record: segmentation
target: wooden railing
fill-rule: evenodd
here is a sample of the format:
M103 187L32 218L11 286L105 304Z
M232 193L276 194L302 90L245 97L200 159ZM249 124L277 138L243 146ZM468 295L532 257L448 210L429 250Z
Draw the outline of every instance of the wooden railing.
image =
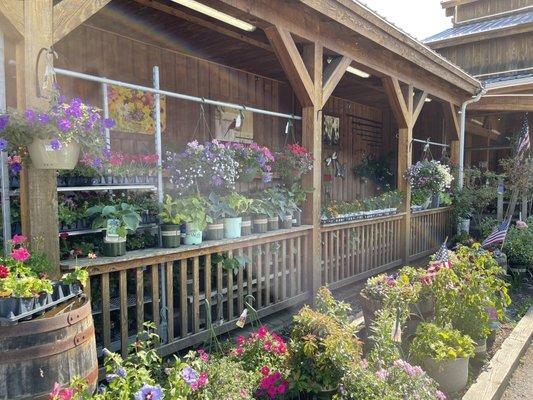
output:
M287 230L282 230L230 240L207 242L197 246L183 246L177 249L155 249L128 252L124 257L102 258L67 263L62 267L67 270L77 265L88 268L90 279L85 291L91 297L99 355L103 347L126 354L128 343L134 340L136 333L142 330L144 321L153 320L163 339L161 354L165 355L202 342L209 338L207 322L210 314L217 333L225 333L236 327L235 321L246 306L246 302L254 307L262 317L305 301L309 297L307 277L313 275L305 269L310 265L307 259L310 227L303 226ZM239 261L234 270L228 269L232 262L224 261L233 258Z
M405 214L401 213L394 215L371 219L324 225L321 230L322 246L322 284L326 284L333 289L361 280L401 264L401 225Z
M447 236L452 235L452 207L444 207L440 208L411 213L411 233L410 260L415 260L433 253L443 243Z

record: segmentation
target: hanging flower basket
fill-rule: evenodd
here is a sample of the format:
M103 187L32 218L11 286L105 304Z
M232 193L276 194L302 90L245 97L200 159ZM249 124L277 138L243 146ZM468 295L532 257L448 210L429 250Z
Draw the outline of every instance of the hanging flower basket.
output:
M50 140L40 139L36 139L28 146L28 150L33 166L38 169L46 169L69 170L74 169L78 161L80 152L80 145L75 142L64 144L58 149L54 149L51 144Z

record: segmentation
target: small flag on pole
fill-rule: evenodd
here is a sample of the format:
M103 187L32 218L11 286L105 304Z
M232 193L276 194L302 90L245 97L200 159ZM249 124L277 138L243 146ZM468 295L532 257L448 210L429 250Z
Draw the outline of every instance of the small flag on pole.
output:
M494 244L501 243L504 241L511 221L510 217L508 220L504 220L501 224L494 228L493 232L482 242L482 247L487 247Z
M451 267L451 263L449 259L448 250L446 245L447 239L446 239L441 246L435 255L435 261L437 264L438 262L441 267L445 268L449 268Z
M529 123L527 115L526 115L523 120L522 126L520 132L520 136L517 149L517 154L519 157L522 156L525 151L530 148L529 124Z

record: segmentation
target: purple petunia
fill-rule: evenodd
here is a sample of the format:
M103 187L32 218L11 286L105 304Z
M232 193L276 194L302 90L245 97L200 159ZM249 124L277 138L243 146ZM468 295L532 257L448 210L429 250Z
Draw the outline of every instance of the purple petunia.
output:
M1 115L0 118L0 131L5 129L9 122L9 115Z
M35 112L31 109L27 109L24 114L27 121L32 122L34 121L36 116Z
M262 177L262 182L264 183L268 183L272 181L272 174L270 173L264 173Z
M7 141L3 138L0 138L0 151L4 151L6 150L8 145Z
M192 367L188 366L183 369L182 373L182 377L185 381L186 383L190 385L194 384L198 381L199 375Z
M51 140L50 143L51 148L56 151L61 149L62 147L62 143L56 138L55 138Z
M112 129L115 124L114 120L109 118L105 118L103 122L105 128L108 129Z
M58 128L62 131L65 132L71 129L71 124L69 120L67 119L60 119L57 124Z
M50 119L50 116L47 114L39 114L37 118L37 119L40 123L44 125L49 123Z
M116 374L121 377L125 377L127 374L127 372L125 368L124 367L120 367L118 368L117 369Z
M80 108L75 106L70 106L65 110L65 114L68 116L76 118L80 118L82 116L82 112Z
M82 104L82 100L79 98L77 97L72 99L70 105L72 106L70 107L79 108Z
M161 400L163 397L163 392L160 386L159 385L155 386L147 385L149 384L144 384L136 394L135 393L134 399L137 400Z
M11 171L15 174L19 173L20 172L22 168L20 163L12 163L10 166Z
M98 167L102 166L102 159L98 157L95 157L93 161L92 160L92 165L94 168L98 168Z

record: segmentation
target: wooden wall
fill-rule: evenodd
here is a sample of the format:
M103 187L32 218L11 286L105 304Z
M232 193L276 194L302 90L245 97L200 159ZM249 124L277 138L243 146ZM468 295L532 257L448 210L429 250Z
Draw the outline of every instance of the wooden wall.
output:
M60 67L119 80L151 86L152 66L160 66L161 88L173 91L288 113L301 114L292 90L288 84L211 62L90 26L81 26L56 46L60 56L56 64ZM341 117L341 144L338 149L324 147L324 159L335 150L340 151L341 160L347 167L346 179L334 178L331 191L332 199L349 200L375 194L372 183L364 183L354 176L352 168L359 163L364 153L389 154L395 159L396 145L395 135L391 133L391 115L387 108L379 109L332 97L323 111ZM198 121L200 106L196 103L167 98L167 128L163 135L164 149L179 149L192 139L206 140L210 136L204 126L194 137L193 133ZM254 140L275 150L281 147L285 142L284 130L286 121L282 119L254 114ZM137 134L112 132L112 149L119 151L144 153L153 150L153 136ZM61 77L59 81L63 91L67 96L76 95L98 106L102 105L99 85L69 78ZM375 138L364 137L353 123L354 118L360 121L374 121L380 128ZM214 107L206 107L210 130L214 129ZM297 123L297 141L300 136L300 127ZM396 167L396 160L390 163L394 171Z
M457 18L456 22L458 22L492 15L533 5L533 0L484 0L482 1L478 1L471 3L462 5L457 7Z
M479 41L456 46L438 49L438 52L454 63L461 66L465 70L474 75L484 74L526 68L531 68L533 65L533 32Z

